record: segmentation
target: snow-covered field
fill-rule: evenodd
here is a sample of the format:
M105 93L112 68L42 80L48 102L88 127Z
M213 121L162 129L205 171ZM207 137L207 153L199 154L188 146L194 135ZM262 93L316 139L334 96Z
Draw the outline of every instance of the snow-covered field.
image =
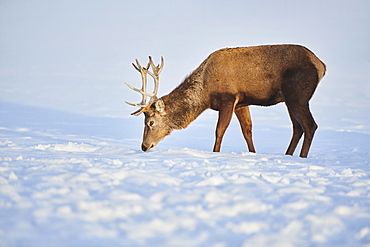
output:
M27 106L1 102L0 147L0 246L370 246L370 142L367 118L358 117L356 125L346 124L344 120L332 130L329 124L335 114L326 114L313 105L313 112L321 127L317 132L308 160L283 155L290 139L291 129L284 105L267 108L251 108L254 119L254 138L258 154L248 153L235 120L226 134L222 153L211 153L216 114L209 110L185 130L176 131L151 152L143 153L140 149L142 126L142 118L133 117L121 118L94 118Z
M158 246L215 247L327 246L344 247L370 246L370 29L369 0L345 1L166 1L30 1L0 1L0 247ZM238 123L234 119L226 133L220 153L212 153L217 113L207 110L185 130L175 131L150 152L143 153L140 149L144 117L129 116L135 109L125 105L123 101L138 102L141 96L124 86L123 81L138 87L140 76L130 65L136 57L144 64L150 54L156 63L162 55L167 62L161 76L159 96L166 94L211 53L219 48L284 43L302 44L316 53L326 64L328 70L311 102L312 113L319 126L307 159L298 158L300 145L293 157L284 155L291 137L291 124L284 104L271 107L251 107L256 154L248 153Z

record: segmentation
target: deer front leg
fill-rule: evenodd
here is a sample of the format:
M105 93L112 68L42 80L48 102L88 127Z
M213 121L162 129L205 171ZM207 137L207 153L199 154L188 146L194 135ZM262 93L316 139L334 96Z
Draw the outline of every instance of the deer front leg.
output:
M219 113L218 120L216 130L216 138L214 146L213 152L220 152L221 144L224 134L226 130L230 123L234 109L234 104L232 103L225 103L227 104L223 104L221 110L220 108Z
M249 152L255 152L255 150L252 138L252 123L250 115L249 107L247 106L243 107L241 107L236 109L235 112L241 127L243 135L246 141L248 146Z

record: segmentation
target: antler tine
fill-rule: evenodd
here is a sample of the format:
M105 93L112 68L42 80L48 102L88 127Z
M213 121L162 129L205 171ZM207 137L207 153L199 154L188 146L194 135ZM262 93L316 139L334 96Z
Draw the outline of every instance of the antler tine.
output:
M147 105L136 104L130 103L126 101L127 104L134 106L140 107L141 108L136 111L132 113L131 114L131 115L138 116L143 112L144 112L147 106Z
M162 56L161 59L161 64L156 66L155 66L153 61L152 60L151 56L149 56L149 62L153 71L153 73L150 71L148 71L149 75L154 79L155 86L153 92L150 96L151 96L153 100L154 97L155 99L158 92L159 86L159 75L161 72L164 66L164 60Z
M125 82L124 82L127 86L133 90L141 93L141 89L138 89Z
M149 56L149 62L152 68L153 72L153 74L159 75L161 72L164 66L164 60L162 56L161 57L161 62L160 66L159 63L156 67L154 64L152 60L152 58L153 57Z
M140 89L134 87L127 83L125 83L128 87L137 92L141 93L142 97L142 99L140 103L138 104L127 102L126 103L133 106L137 106L141 108L137 111L131 114L132 115L138 116L139 115L145 110L146 106L147 106L146 101L147 96L151 96L146 93L147 83L147 74L150 64L149 62L146 67L142 67L138 60L136 59L135 58L136 64L136 66L133 62L132 64L135 69L139 72L140 72L142 79L142 88Z
M161 65L155 66L153 62L151 57L149 55L149 61L146 67L142 67L137 59L134 61L136 61L136 65L132 62L133 67L138 71L139 71L142 77L142 88L140 89L134 87L127 83L125 83L127 86L133 90L142 94L142 101L138 104L131 103L127 102L126 103L130 105L140 107L140 109L130 115L134 115L137 116L139 115L143 112L157 99L157 95L159 87L159 75L164 65L164 60L162 56L161 59ZM147 76L148 72L153 78L155 83L153 93L148 93L146 92L147 84ZM149 102L147 104L146 102L146 98L147 96L151 98ZM148 70L151 66L152 72Z
M132 103L125 101L125 103L126 103L133 106L141 107L145 107L146 105L139 104L133 103Z
M145 96L153 97L156 95L153 93L149 93L145 92L141 89L138 89L125 82L126 85L133 90L140 93ZM144 102L140 103L143 104L143 103Z
M147 66L143 68L140 64L138 60L136 58L135 60L137 65L136 66L133 62L132 64L135 69L141 73L142 70L148 70L150 65L150 62L148 62Z

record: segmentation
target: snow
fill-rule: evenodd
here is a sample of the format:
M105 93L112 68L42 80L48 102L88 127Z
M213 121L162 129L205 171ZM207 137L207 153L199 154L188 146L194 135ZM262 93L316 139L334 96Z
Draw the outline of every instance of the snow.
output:
M70 1L1 1L0 10L0 247L149 246L211 246L218 247L241 246L370 246L370 68L369 1L237 1L232 4L228 1L173 1L160 0L156 1ZM283 155L291 137L291 124L284 103L271 107L251 107L256 155L248 152L237 121L233 119L223 140L221 153L212 153L217 113L208 110L184 130L175 131L150 152L144 154L140 149L144 118L129 116L135 109L123 102L139 102L140 96L125 86L123 81L139 87L140 77L130 64L137 59L144 65L151 54L156 64L163 55L167 62L161 76L159 96L166 94L176 86L212 52L220 48L283 43L302 44L316 53L327 65L327 72L309 104L319 126L307 159L298 158L299 145L293 157Z
M210 153L214 135L205 136L197 145L198 136L214 126L214 114L208 111L188 129L175 132L152 151L147 153L140 151L141 125L137 126L138 118L97 118L1 102L0 147L0 246L350 246L364 246L370 243L370 156L369 151L370 139L367 133L347 131L318 130L308 159L282 155L290 136L290 126L272 127L270 122L261 121L266 117L274 118L274 114L285 108L260 108L261 115L256 111L255 138L258 154L248 153L242 139L225 141L225 151L218 153ZM235 120L227 135L241 135ZM285 114L275 120L284 123ZM257 139L262 138L266 145Z

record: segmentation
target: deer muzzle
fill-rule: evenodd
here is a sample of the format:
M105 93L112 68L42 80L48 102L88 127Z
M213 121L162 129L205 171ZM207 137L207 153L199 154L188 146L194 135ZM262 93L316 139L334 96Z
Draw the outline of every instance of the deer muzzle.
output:
M143 143L141 147L142 151L147 152L145 151L149 151L154 148L155 145L154 144L150 144L148 145Z

